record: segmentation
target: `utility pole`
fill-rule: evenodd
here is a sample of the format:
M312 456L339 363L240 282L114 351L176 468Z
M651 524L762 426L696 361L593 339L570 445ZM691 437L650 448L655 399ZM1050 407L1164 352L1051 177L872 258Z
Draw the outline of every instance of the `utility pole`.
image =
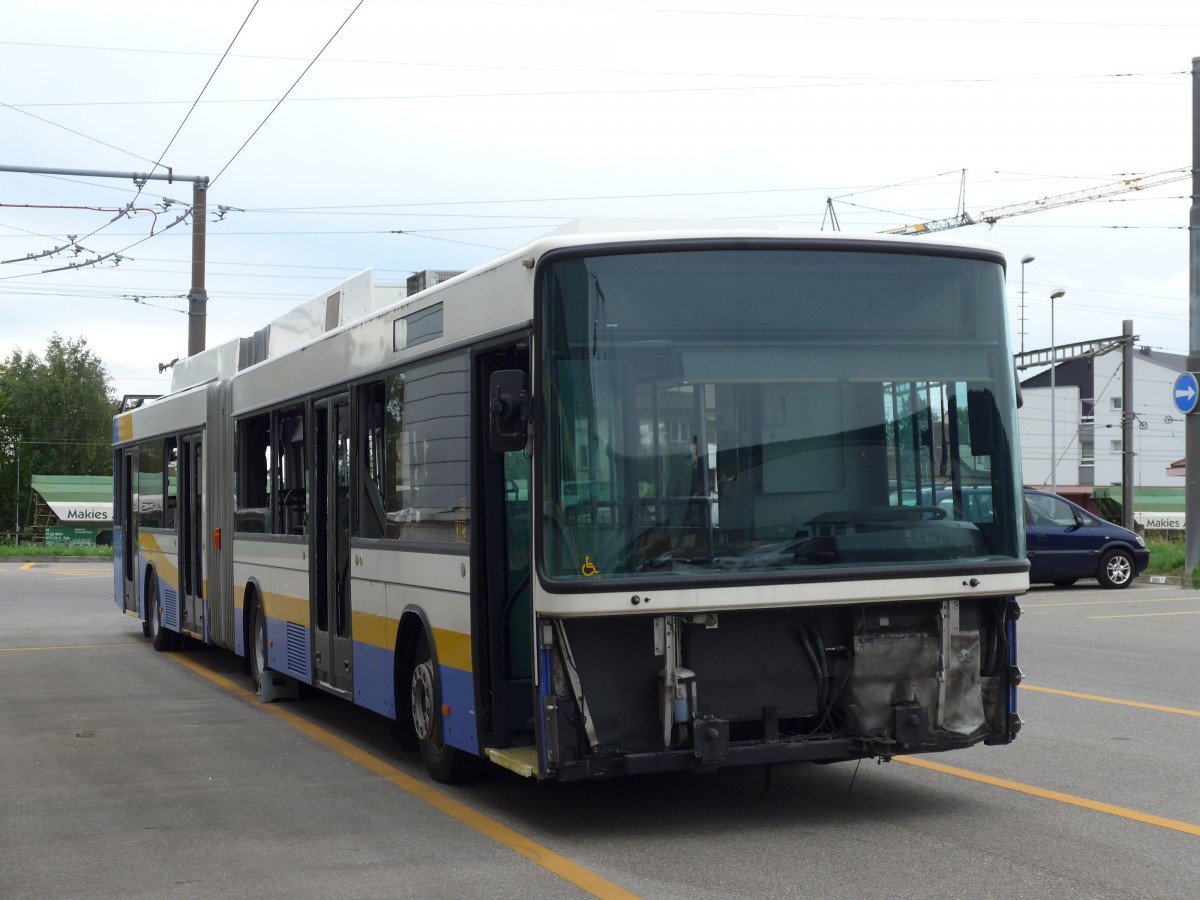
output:
M16 439L16 483L15 506L16 510L15 527L15 546L19 547L21 529L20 520L20 436L19 433Z
M1188 372L1200 372L1200 56L1192 59L1192 123L1193 133L1192 200L1189 216L1189 351L1187 359ZM1185 417L1185 453L1187 472L1185 483L1185 507L1186 517L1185 544L1185 567L1190 572L1200 561L1200 414L1193 413Z
M188 295L189 307L188 355L192 356L205 350L207 294L205 288L206 198L209 176L177 176L169 169L164 173L134 173L97 170L12 166L0 165L0 172L70 176L80 177L129 179L140 187L150 180L173 182L180 181L193 183L193 197L192 284Z
M207 295L205 288L205 269L208 178L193 180L193 214L191 287L188 295L189 305L188 356L194 356L205 349L206 337L206 317Z
M1133 320L1123 320L1122 347L1122 411L1121 415L1122 451L1122 526L1130 530L1134 529L1134 468L1133 425L1135 417L1134 408L1134 379L1133 375L1134 357Z

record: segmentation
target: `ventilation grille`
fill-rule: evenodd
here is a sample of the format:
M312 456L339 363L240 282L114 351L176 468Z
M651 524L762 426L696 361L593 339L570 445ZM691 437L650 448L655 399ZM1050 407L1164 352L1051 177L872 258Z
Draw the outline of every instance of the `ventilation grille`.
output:
M409 297L427 289L461 274L465 270L434 270L428 269L411 274L406 281L406 292Z
M325 322L325 331L329 331L335 329L340 324L341 308L341 292L336 292L328 296L326 303Z
M179 626L178 609L178 595L176 590L169 588L164 588L163 593L163 605L164 611L162 619L162 623L173 629L178 630Z
M309 680L308 661L308 634L307 629L300 625L290 622L286 622L286 660L285 664L287 673L304 680Z

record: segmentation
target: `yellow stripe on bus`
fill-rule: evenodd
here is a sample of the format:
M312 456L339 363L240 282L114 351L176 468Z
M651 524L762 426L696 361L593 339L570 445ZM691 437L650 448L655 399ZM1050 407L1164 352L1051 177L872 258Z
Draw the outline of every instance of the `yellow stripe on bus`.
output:
M473 672L470 635L458 632L441 629L432 628L438 665L446 666L468 672Z
M355 611L353 615L352 626L352 634L355 641L389 651L395 650L396 638L399 624L397 620L378 615Z
M126 442L132 439L133 435L133 429L132 412L127 412L117 417L117 436L118 442Z

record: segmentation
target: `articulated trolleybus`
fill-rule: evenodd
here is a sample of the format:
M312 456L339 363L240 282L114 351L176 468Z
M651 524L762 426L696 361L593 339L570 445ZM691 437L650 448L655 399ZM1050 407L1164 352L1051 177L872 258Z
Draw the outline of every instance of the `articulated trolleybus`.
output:
M180 363L171 394L115 417L115 598L161 650L191 639L240 654L265 700L316 688L383 714L438 781L463 779L489 760L526 776L562 780L751 764L878 758L1010 742L1017 732L1016 598L1028 588L1016 444L1015 385L1006 325L1004 257L990 246L889 237L698 229L549 235L484 267L411 290L358 276L258 332ZM963 495L988 501L966 518Z

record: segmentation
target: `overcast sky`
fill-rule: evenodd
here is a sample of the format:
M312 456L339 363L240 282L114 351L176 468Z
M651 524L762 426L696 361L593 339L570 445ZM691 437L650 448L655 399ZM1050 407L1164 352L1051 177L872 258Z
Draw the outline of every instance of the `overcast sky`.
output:
M971 214L1191 166L1191 60L1200 54L1200 5L1179 2L817 3L765 0L547 0L541 3L488 0L211 0L204 3L0 0L0 165L147 172L158 161L181 176L209 176L208 346L245 334L362 269L396 280L422 268L471 268L576 217L740 218L828 231L827 197L843 230L868 233L956 214L961 196ZM156 364L186 355L191 221L169 227L191 201L190 183L150 182L140 194L129 180L0 173L0 359L16 348L41 354L52 333L84 338L107 365L117 394L165 392ZM1050 291L1068 291L1055 305L1058 343L1117 335L1128 317L1146 345L1187 353L1189 179L1146 190L946 232L947 237L995 242L1007 253L1013 345L1020 347L1021 256L1037 257L1025 270L1027 350L1050 345ZM48 273L114 252L124 260ZM85 249L27 259L74 242ZM131 201L137 213L111 221Z

